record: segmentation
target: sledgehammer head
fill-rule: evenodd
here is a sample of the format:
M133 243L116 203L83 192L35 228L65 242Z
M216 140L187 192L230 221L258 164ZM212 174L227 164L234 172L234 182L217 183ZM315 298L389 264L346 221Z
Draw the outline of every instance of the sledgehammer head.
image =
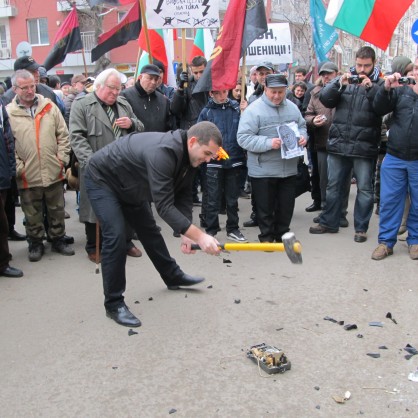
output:
M282 240L286 253L288 256L291 262L295 264L302 264L302 253L301 255L302 248L300 242L296 240L295 235L294 233L290 232L288 232L282 236Z

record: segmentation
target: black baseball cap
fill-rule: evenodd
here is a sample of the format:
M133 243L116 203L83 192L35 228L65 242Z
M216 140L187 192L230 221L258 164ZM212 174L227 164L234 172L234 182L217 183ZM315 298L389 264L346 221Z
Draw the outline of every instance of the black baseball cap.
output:
M14 71L25 69L29 71L33 71L37 70L41 66L30 56L24 56L17 59L16 60L14 64Z

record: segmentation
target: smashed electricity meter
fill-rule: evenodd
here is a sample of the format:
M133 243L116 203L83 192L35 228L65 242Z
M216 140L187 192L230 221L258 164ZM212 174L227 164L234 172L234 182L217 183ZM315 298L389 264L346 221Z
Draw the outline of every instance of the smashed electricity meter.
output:
M283 373L286 371L291 369L291 362L287 358L283 351L273 346L267 345L264 343L252 346L247 352L247 357L251 359L261 367L267 374Z

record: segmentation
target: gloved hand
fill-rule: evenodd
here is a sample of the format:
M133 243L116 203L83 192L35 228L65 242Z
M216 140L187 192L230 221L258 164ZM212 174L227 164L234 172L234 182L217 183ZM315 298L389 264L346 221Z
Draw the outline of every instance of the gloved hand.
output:
M179 77L178 86L181 90L182 89L184 88L184 84L189 82L188 81L189 77L187 72L181 72Z

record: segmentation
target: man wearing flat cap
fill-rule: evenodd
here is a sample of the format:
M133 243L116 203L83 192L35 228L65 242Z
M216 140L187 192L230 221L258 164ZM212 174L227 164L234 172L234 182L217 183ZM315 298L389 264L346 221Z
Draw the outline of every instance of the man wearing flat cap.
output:
M288 232L294 209L298 157L286 159L282 158L281 147L287 144L287 135L283 132L290 132L291 127L296 124L299 135L292 135L299 146L305 146L307 134L305 121L296 105L286 98L286 90L288 86L287 78L283 75L275 74L268 74L265 80L265 87L263 95L246 109L242 114L238 130L238 142L241 147L247 150L248 156L247 166L252 185L252 189L257 209L257 220L260 231L259 242L281 242L281 238L284 233ZM278 128L283 134L278 134Z
M170 115L170 103L167 97L166 97L156 89L158 88L160 79L160 69L155 65L149 64L142 67L139 77L134 86L127 88L121 92L121 96L125 97L128 102L131 106L135 115L144 125L144 132L165 132L174 129Z
M327 157L328 155L326 148L330 128L335 110L324 106L319 99L320 94L324 87L334 79L338 74L338 67L332 62L325 62L319 69L320 78L318 84L311 90L311 97L305 113L305 119L309 130L310 127L310 138L309 143L313 165L311 178L318 176L319 189L315 193L312 186L312 193L313 203L305 209L308 213L320 210L325 206L326 196L326 189L328 181ZM340 222L340 227L348 227L347 212L348 201L351 184L351 179L347 179L346 186L345 196L342 207ZM319 222L319 216L314 218L314 222Z

